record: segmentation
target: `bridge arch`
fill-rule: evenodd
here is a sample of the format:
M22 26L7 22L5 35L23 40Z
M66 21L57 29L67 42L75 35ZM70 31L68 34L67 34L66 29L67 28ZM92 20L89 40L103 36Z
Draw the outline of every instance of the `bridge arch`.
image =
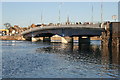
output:
M39 34L34 35L34 37L51 37L56 34L50 33L41 33Z
M102 32L106 31L104 29L99 27L99 25L69 25L67 26L51 26L41 27L43 28L39 27L33 28L21 33L21 36L22 34L24 38L27 39L33 37L50 37L54 35L58 35L63 37L67 37L70 36L68 37L79 36L90 36L88 37L95 36L101 36Z

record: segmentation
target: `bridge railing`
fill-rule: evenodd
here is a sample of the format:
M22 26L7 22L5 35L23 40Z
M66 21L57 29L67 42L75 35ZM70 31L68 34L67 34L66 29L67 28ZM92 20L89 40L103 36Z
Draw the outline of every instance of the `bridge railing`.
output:
M51 29L64 28L101 28L100 25L101 24L76 24L78 25L74 24L67 24L69 25L61 24L63 25L59 24L61 25L57 25L45 26L40 26L33 28L31 28L21 33L21 34L25 34L31 32L33 32L39 30Z
M68 25L64 24L61 24L57 25L47 25L42 27L80 27L83 28L81 27L86 28L101 28L101 24L66 24ZM39 27L40 27L40 26L39 25Z

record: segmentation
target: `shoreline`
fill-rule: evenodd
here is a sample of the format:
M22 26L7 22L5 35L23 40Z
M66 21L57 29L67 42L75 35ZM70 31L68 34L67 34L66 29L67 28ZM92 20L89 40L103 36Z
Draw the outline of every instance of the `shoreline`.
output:
M0 40L26 40L21 36L0 36Z
M0 40L23 40L21 41L26 40L26 39L21 36L9 36L5 35L7 36L0 36ZM91 37L90 40L101 40L101 38L93 37ZM75 40L78 40L76 37Z

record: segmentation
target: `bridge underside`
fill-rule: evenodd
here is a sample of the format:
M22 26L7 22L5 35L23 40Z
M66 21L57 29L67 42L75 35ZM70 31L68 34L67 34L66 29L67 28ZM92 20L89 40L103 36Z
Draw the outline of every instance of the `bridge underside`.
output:
M54 35L58 35L63 37L67 36L71 37L76 36L90 36L88 37L96 36L100 36L103 31L104 33L104 30L100 28L95 29L93 28L94 29L90 28L65 28L61 29L57 28L59 29L53 29L43 30L39 30L27 33L22 36L25 38L38 37L50 37Z

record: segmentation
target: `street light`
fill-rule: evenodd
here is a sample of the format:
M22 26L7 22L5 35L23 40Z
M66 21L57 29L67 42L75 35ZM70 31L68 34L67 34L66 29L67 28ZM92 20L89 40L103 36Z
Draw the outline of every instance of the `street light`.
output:
M92 7L91 12L92 10L91 16L91 20L93 24L93 5L92 3Z
M61 22L61 11L60 11L63 3L61 1L59 4L59 15L58 19L59 21L59 25Z
M103 3L101 1L101 24L103 21Z

